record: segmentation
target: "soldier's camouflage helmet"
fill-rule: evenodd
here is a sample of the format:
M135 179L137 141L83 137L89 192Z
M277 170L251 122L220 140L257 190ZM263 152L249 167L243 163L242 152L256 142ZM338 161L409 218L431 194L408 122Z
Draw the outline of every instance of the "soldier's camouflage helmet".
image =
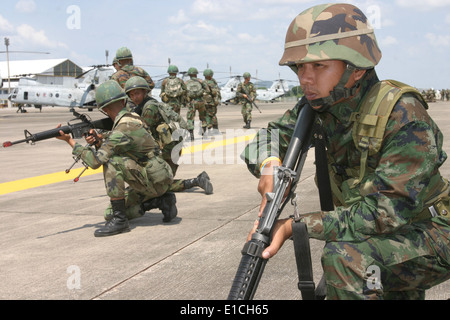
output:
M196 75L198 74L198 70L194 67L190 67L192 68L189 68L188 73L188 75Z
M203 73L203 74L205 77L209 76L213 76L214 74L213 70L209 69L205 69Z
M115 58L119 61L125 59L133 59L133 57L130 49L126 47L122 47L118 49L116 53L116 57Z
M170 65L168 68L167 73L178 73L179 71L178 67L174 65Z
M136 89L143 89L148 91L149 93L150 89L150 88L147 82L144 78L137 76L135 76L126 81L125 86L125 91L128 95L128 91L129 92Z
M100 110L109 105L117 101L126 99L126 94L117 82L113 80L108 80L99 86L96 91L96 98L97 106Z
M359 69L369 69L377 65L380 60L382 55L377 43L373 29L362 11L356 7L350 4L325 4L312 7L302 12L293 20L288 29L285 42L285 50L279 64L290 66L296 72L297 70L296 65L300 63L304 63L328 60L342 60L350 64Z
M244 78L251 78L251 74L249 72L245 72L243 75Z

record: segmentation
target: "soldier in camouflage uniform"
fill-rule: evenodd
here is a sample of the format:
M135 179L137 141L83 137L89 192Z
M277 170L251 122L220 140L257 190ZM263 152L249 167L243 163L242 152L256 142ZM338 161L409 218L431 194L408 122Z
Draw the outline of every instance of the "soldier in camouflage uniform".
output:
M252 82L250 82L251 75L247 71L243 75L244 79L244 83L239 84L236 92L236 96L240 101L242 105L241 113L243 117L244 124L243 128L250 129L251 126L253 105L249 99L253 101L256 97L256 90Z
M221 92L216 80L213 78L214 72L210 69L205 69L203 73L205 80L204 80L207 84L211 90L209 94L205 95L206 111L206 118L208 134L220 133L218 131L217 107L220 103L221 99Z
M177 77L178 71L178 67L174 65L170 65L168 69L169 78L164 79L161 85L161 91L160 96L163 102L168 104L172 107L174 111L180 114L181 108L185 105L187 92L186 84L183 81L183 80Z
M448 157L442 148L443 140L442 133L426 111L427 105L417 91L411 90L390 102L393 107L379 140L371 138L365 146L356 144L353 135L357 129L356 125L374 118L370 116L361 119L357 116L359 111L374 105L377 89L380 84L374 68L382 57L373 32L364 14L357 8L348 4L329 4L312 7L298 15L288 29L284 54L279 64L289 66L298 76L307 100L323 122L335 207L334 211L303 214L300 219L307 225L309 237L325 241L322 262L326 282L328 299L424 299L426 289L450 279L449 182L440 175L439 168ZM273 166L278 166L286 152L299 112L299 107L288 111L278 120L270 123L267 132L261 131L254 142L243 153L250 171L260 179L258 189L263 196L260 214L266 203L265 194L273 189ZM261 254L265 258L271 258L292 234L292 219L284 219L277 222L271 245ZM279 146L269 148L273 129L279 129ZM377 153L367 153L373 143L382 140ZM376 267L381 272L377 283L369 282ZM402 93L400 89L407 86L400 84L394 91ZM267 137L267 146L262 142ZM258 148L258 152L249 151Z
M187 128L186 124L180 115L171 110L169 105L160 103L155 99L149 96L150 89L147 82L142 77L133 77L126 82L125 91L131 100L127 104L127 109L141 116L142 119L155 140L157 141L162 151L161 156L170 166L175 177L178 168L178 164L174 163L172 153L175 147L182 142L182 137L178 140L173 140L171 129L168 122L171 120L178 123L177 130L183 130ZM181 192L196 187L202 188L206 194L213 194L213 187L210 181L209 175L204 171L195 178L189 179L178 179L173 181L169 188L169 191L176 192ZM146 211L151 209L146 207ZM164 117L161 115L164 111ZM181 155L181 149L179 156Z
M96 230L94 235L98 237L108 236L129 231L129 224L127 220L144 215L143 203L157 199L158 205L164 216L164 221L168 222L177 215L177 209L175 205L175 195L167 192L173 180L173 173L169 166L159 154L159 147L151 135L146 129L144 124L138 115L128 112L125 107L126 94L115 81L109 80L98 87L96 94L96 99L99 109L106 113L114 122L113 127L106 140L102 141L95 131L91 130L92 137L88 142L95 143L96 150L90 147L85 147L75 142L70 135L61 132L59 139L66 141L73 149L73 154L80 157L89 167L96 169L103 165L104 178L107 193L111 203L107 211L109 218L104 227Z
M115 59L114 60L118 65L121 68L112 75L111 79L117 81L123 90L125 86L126 81L130 78L135 76L139 76L145 79L148 83L150 88L153 89L155 85L151 77L145 70L140 67L133 65L133 57L129 48L122 47L117 50Z
M205 133L207 125L206 120L206 112L204 96L210 92L209 86L203 81L197 78L198 72L196 68L193 67L188 70L188 74L190 77L190 79L186 81L187 92L188 102L187 123L191 138L192 142L194 139L194 123L196 111L199 113L199 118L201 122L202 129L202 135Z

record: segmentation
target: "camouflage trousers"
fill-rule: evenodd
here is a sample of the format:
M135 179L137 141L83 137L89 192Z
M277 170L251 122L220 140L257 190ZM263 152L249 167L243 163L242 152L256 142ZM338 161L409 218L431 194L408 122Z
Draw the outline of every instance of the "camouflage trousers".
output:
M435 218L429 220L404 226L397 232L389 235L372 237L363 242L328 242L323 250L322 262L327 284L327 299L387 299L425 299L425 290L450 279L450 233L449 220L444 218Z
M217 105L206 104L206 118L207 128L209 129L214 128L218 128L218 122L216 114L217 114Z
M199 118L202 123L202 128L206 128L207 125L206 120L206 112L205 103L202 101L193 100L188 104L187 121L188 130L193 130L194 128L194 123L196 111L198 111L199 115Z
M183 106L183 104L176 99L168 99L170 100L166 103L169 104L176 113L180 114L181 110L181 109Z
M253 108L252 104L248 102L244 102L241 109L241 115L242 113L244 123L247 123L248 121L252 121L252 112Z
M147 164L143 166L131 158L120 156L113 156L103 167L104 178L106 190L108 197L115 199L125 198L126 202L126 215L130 219L142 216L143 212L141 206L142 202L162 195L169 190L169 186L173 180L173 174L168 164L160 157L155 157L149 160ZM105 210L105 217L111 213L111 205Z

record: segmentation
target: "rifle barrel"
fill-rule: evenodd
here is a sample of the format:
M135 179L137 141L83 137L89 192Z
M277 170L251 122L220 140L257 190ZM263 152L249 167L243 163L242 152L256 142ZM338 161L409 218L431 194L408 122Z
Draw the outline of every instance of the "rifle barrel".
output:
M113 122L111 118L105 118L93 121L85 120L82 115L78 115L78 119L83 121L73 124L68 124L67 126L63 126L59 128L52 129L34 134L31 134L28 130L24 130L25 139L14 141L13 142L9 141L3 143L3 147L9 147L16 144L33 142L32 143L57 137L60 135L59 131L63 131L66 134L70 134L74 135L74 138L80 138L80 132L87 133L88 129L111 130L113 126Z

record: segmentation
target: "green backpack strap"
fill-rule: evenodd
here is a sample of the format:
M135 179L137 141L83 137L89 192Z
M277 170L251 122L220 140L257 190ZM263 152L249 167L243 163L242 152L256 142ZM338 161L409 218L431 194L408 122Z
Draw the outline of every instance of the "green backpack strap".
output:
M351 188L356 187L363 179L367 165L367 159L369 155L373 155L379 152L382 146L385 131L387 122L394 107L403 94L410 93L415 94L423 103L427 109L427 106L418 90L410 86L400 82L392 80L381 81L374 85L367 95L363 102L359 111L351 114L351 121L354 121L353 134L353 138L356 148L361 152L360 169L359 177L354 179Z

